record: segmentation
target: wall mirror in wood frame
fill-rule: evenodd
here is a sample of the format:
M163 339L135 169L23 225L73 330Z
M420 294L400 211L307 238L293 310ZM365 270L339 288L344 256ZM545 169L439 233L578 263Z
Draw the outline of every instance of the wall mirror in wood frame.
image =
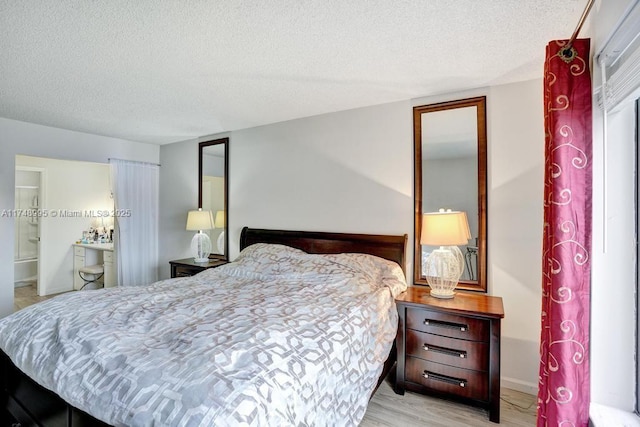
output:
M414 284L427 285L424 267L426 258L435 247L420 244L423 213L437 212L440 208L466 212L472 237L466 245L460 245L464 258L464 270L456 289L487 292L487 146L486 123L486 97L466 99L414 107L414 204Z
M228 217L228 137L199 143L199 176L198 206L204 210L211 210L214 220L214 229L207 231L212 243L212 249L209 258L228 260L228 235L227 231Z

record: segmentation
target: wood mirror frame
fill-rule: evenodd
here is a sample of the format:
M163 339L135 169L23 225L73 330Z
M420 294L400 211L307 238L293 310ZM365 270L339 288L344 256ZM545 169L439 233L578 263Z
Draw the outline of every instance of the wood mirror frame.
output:
M203 158L206 147L218 145L223 145L224 151L224 181L223 185L224 215L224 249L223 254L217 253L211 253L208 258L217 259L221 259L228 260L229 246L228 235L229 237L228 228L229 219L228 212L228 199L229 189L228 181L229 171L228 167L229 149L229 138L222 138L220 139L212 140L199 143L198 176L198 207L203 208L203 181L204 171ZM212 247L217 248L216 242L212 240Z
M487 288L487 145L486 122L486 97L479 97L414 107L413 111L414 131L414 209L415 216L414 223L414 284L427 285L426 279L422 274L422 248L420 242L423 208L423 189L422 175L423 152L422 147L423 137L422 126L423 114L467 107L476 107L477 125L477 194L478 198L477 271L477 281L465 280L460 280L456 289L486 292Z

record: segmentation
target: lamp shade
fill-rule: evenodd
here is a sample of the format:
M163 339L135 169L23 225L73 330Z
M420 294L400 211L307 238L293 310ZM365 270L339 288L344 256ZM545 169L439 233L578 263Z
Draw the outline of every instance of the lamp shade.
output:
M216 211L214 224L216 228L224 228L225 226L225 211L219 210L220 211Z
M187 219L186 230L190 231L207 230L214 228L214 223L211 211L208 210L204 211L201 209L189 211Z
M430 295L439 298L454 298L454 290L463 271L463 256L458 245L466 245L471 237L470 230L465 212L455 211L441 209L439 212L425 213L423 217L420 243L424 245L440 246L440 248L432 250L426 259L424 267L426 279L431 289Z
M471 237L469 226L465 212L455 211L441 211L439 212L425 213L423 216L420 243L424 245L445 246L466 245Z

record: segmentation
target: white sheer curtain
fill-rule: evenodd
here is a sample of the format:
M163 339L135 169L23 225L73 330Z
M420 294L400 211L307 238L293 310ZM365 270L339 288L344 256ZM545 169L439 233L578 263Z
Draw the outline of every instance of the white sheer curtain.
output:
M114 159L110 159L112 188L115 205L115 231L114 246L117 263L118 286L137 286L144 285L157 281L158 231L159 165Z

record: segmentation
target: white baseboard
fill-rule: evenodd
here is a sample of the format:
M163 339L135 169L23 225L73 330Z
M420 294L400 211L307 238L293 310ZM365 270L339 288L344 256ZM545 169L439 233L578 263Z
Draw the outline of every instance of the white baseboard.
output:
M537 384L524 381L512 378L502 377L501 380L501 387L510 389L533 395L537 395L538 391Z
M67 292L74 290L73 287L69 288L70 287L66 287L62 288L58 288L48 289L46 294L40 296L48 296L57 294Z

